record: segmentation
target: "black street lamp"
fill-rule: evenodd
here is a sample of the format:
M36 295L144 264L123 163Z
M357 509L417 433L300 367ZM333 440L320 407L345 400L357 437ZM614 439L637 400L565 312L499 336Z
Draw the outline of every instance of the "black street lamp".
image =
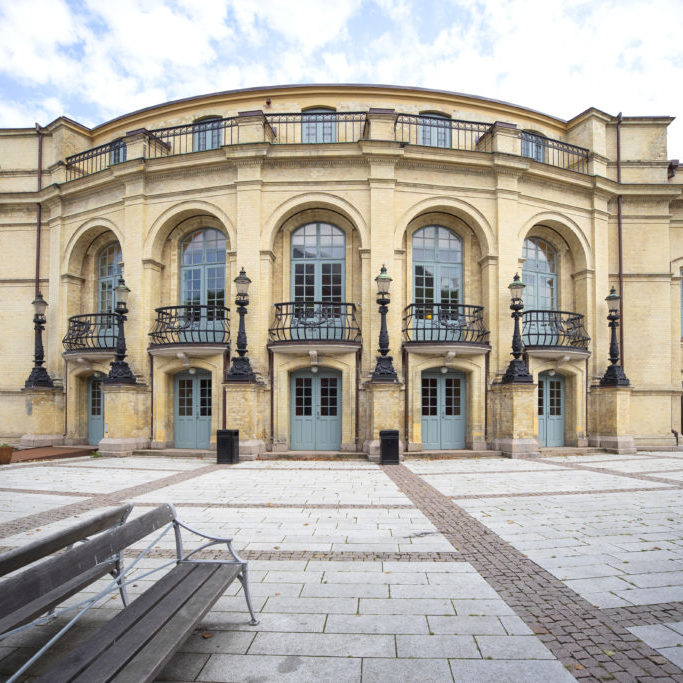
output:
M512 344L512 353L513 357L501 381L503 383L522 383L524 384L533 383L533 378L525 364L521 358L523 351L523 344L520 329L520 320L522 316L521 312L524 306L522 297L525 285L520 279L518 274L515 274L512 282L508 288L511 294L511 303L510 308L512 312L511 316L514 320L514 330Z
M379 346L378 351L381 355L377 357L376 367L372 376L372 381L387 382L392 382L399 381L393 365L393 358L388 355L389 347L389 339L386 322L386 316L390 299L389 291L392 279L387 273L385 265L383 265L379 274L376 278L378 296L377 301L381 318L381 322L379 338Z
M117 324L117 337L115 353L115 360L110 363L110 370L107 376L103 381L103 384L136 384L136 380L127 362L124 360L126 356L126 345L124 329L124 324L127 319L126 315L128 312L127 303L130 290L125 284L123 277L119 277L118 285L114 289L116 300L115 313Z
M44 361L44 349L42 341L42 333L44 329L46 321L45 312L48 304L44 299L41 293L37 293L35 300L32 303L34 310L34 317L33 317L35 336L34 349L34 366L28 378L25 382L25 388L42 387L54 387L53 382L43 365Z
M609 314L607 317L611 331L611 337L609 351L610 364L606 370L604 375L600 381L600 386L629 386L630 383L622 367L619 363L620 357L620 353L617 336L617 330L620 318L619 311L620 296L616 292L615 288L612 287L610 293L605 300L608 304Z
M235 302L239 316L239 326L237 338L237 350L238 356L233 356L231 368L226 376L226 381L245 382L251 382L255 381L255 376L249 360L246 356L247 352L247 338L244 319L247 312L247 308L249 304L248 291L251 280L246 274L245 270L243 267L239 274L234 280L237 291L237 296Z

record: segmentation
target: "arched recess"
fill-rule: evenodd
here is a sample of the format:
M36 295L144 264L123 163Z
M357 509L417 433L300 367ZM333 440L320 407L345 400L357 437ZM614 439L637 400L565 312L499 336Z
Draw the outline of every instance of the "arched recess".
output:
M64 292L65 312L67 317L80 314L93 313L98 312L98 290L97 286L98 276L97 261L102 250L113 244L117 244L121 249L122 259L125 259L125 246L122 242L120 230L111 220L96 217L79 226L67 243L62 262L62 283L68 289Z
M359 210L346 200L331 193L316 192L297 195L288 199L277 206L266 219L262 230L260 247L261 251L269 251L274 250L276 237L283 224L296 215L308 210L327 211L330 217L339 216L349 222L358 232L361 249L369 248L369 233L367 224ZM335 223L334 219L329 221Z
M356 225L343 214L324 207L314 207L298 211L282 222L274 240L272 250L274 255L272 283L272 302L283 302L291 300L291 279L292 275L291 256L291 235L305 225L317 223L327 223L341 230L345 237L344 280L346 284L342 299L348 302L360 301L362 296L362 285L360 251L362 240Z
M475 207L461 200L443 197L438 199L430 198L418 202L405 211L401 217L397 220L394 235L394 249L401 250L404 246L405 234L415 219L424 214L433 213L440 213L452 216L459 219L467 225L476 236L481 250L481 257L497 255L497 241L489 222L483 214Z

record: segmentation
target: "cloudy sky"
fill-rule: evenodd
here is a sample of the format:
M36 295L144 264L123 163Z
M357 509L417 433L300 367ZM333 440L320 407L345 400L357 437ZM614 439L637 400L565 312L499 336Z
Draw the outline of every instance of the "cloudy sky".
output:
M504 100L568 119L591 105L613 114L623 111L624 115L674 115L680 117L670 128L669 157L683 157L683 0L52 0L0 0L0 128L48 123L61 113L90 126L139 108L177 98L235 88L292 83L360 82L431 87Z

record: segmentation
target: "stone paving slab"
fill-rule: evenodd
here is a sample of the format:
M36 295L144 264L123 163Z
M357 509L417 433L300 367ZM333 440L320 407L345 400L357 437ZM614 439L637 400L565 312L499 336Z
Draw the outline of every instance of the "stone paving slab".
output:
M6 498L8 518L4 519L0 489L0 547L13 547L72 523L74 514L86 515L128 499L136 502L134 517L167 500L176 503L181 518L204 531L235 538L235 546L250 559L250 582L260 625L250 626L240 585L233 584L169 664L159 680L362 681L414 680L455 681L557 681L583 679L637 680L647 671L683 680L677 637L683 638L683 597L678 594L683 574L682 496L675 479L661 480L683 468L683 457L660 454L629 456L592 455L572 458L411 461L404 466L382 468L370 462L256 461L225 468L196 460L140 456L122 459L99 458L12 466L11 495ZM58 621L4 641L0 649L0 675L5 675L60 626ZM138 596L156 579L141 574L173 561L173 536L168 534L136 567L129 592ZM84 637L122 608L115 594L88 613L72 638ZM73 605L108 584L102 579L69 601Z

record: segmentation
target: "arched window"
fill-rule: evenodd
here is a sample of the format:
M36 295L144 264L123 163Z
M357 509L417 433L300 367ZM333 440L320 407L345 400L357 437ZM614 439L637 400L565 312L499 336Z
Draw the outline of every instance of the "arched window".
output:
M206 117L194 123L193 128L193 151L202 151L216 149L221 146L221 123L222 119L219 117Z
M301 139L302 143L329 143L337 141L336 118L334 109L323 107L309 109L302 113L301 134Z
M523 247L523 256L525 260L523 266L523 281L526 285L524 296L525 308L540 310L557 310L557 252L547 241L537 237L530 237L525 239Z
M451 118L442 114L428 112L420 115L418 142L421 145L447 148L451 148Z
M431 225L418 229L413 236L413 262L414 302L418 304L424 303L433 304L462 304L462 242L460 237L446 227L435 225Z
M210 319L214 319L212 311L225 306L225 275L226 241L225 236L219 231L215 229L205 228L192 233L181 242L180 249L180 297L182 305L188 305L209 306Z
M340 228L328 223L319 222L304 225L291 234L291 281L292 297L295 302L342 302L344 297L345 255L345 234Z
M121 265L122 257L120 245L116 242L110 244L101 250L98 256L97 263L97 274L98 282L97 286L98 296L98 313L113 313L116 304L114 287L118 284L118 280L121 275Z
M113 165L127 161L126 160L126 154L127 150L125 142L121 139L113 141L110 145L110 164Z
M521 153L523 157L527 157L540 162L545 162L545 152L546 142L544 136L534 133L523 131L521 137Z

